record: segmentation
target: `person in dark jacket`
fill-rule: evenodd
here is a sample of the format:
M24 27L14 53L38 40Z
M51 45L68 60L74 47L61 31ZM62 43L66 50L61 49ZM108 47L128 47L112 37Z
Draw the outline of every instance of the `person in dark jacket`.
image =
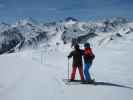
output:
M74 49L68 56L68 58L74 57L73 58L72 71L71 76L71 80L75 80L76 69L78 68L81 80L84 80L83 70L83 66L82 57L84 53L84 51L80 49L78 44L77 43L74 47Z
M84 46L85 50L84 48L84 57L83 55L84 61L84 70L85 80L88 81L93 81L91 78L89 71L93 61L95 57L95 55L93 53L91 47L90 49L90 44L89 43L85 43Z

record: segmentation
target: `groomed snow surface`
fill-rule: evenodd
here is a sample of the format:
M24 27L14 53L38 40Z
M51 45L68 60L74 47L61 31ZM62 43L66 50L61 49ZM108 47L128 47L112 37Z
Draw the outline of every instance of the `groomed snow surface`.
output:
M69 48L68 49L63 51L59 50L55 50L51 51L43 49L37 50L29 50L18 53L6 54L0 56L0 100L133 100L133 59L133 52L132 54L133 48L133 43L129 42L125 42L127 43L121 44L112 45L105 47L93 47L93 50L96 56L96 57L91 69L91 73L92 77L96 79L96 81L100 83L99 84L95 86L96 85L78 84L74 84L66 85L62 80L67 78L67 72L68 62L67 57L68 53L73 49ZM72 60L69 61L70 73L71 71L71 64ZM75 78L79 79L79 75L77 70L77 77ZM66 49L66 48L62 48L61 50Z

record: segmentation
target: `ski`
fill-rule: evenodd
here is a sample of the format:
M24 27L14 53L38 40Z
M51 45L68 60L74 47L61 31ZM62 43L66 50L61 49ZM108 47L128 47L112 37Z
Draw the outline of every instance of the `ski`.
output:
M81 84L91 84L96 85L96 83L95 79L91 79L93 80L86 81L86 80L81 82Z
M80 80L75 80L71 81L70 79L63 79L63 82L67 85L78 84L82 81Z
M87 84L90 85L88 84L92 85L96 85L96 81L94 79L90 81L87 81L83 80L85 81L79 80L73 80L67 79L63 79L63 80L67 86L68 84L72 85L75 84L73 85L80 84Z

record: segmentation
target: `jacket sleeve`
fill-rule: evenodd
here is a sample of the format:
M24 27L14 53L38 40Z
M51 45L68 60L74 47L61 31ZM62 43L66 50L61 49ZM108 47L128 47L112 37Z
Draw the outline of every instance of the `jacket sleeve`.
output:
M84 55L84 50L81 50L81 55Z
M90 49L91 55L93 60L95 57L95 56L93 52L92 53L92 49Z
M73 52L70 52L69 56L68 54L68 58L71 58L73 56Z

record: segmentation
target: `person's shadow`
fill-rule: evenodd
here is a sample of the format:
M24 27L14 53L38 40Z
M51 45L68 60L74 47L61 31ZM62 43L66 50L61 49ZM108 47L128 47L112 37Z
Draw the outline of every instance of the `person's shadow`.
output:
M119 87L131 89L133 90L133 87L131 87L124 85L114 83L108 82L95 82L94 84L96 85L109 86Z

